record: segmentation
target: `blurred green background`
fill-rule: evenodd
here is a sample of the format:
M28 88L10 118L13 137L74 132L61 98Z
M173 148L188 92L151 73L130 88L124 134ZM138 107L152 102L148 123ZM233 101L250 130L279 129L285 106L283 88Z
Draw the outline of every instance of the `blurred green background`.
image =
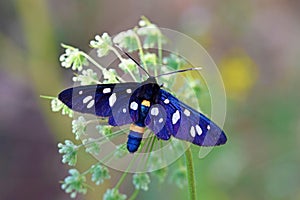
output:
M135 26L143 14L159 26L180 31L192 37L201 43L211 55L218 66L224 79L228 99L225 129L229 139L228 143L221 148L216 149L204 159L195 161L198 193L199 199L242 199L246 200L255 199L300 199L300 133L299 79L300 33L300 1L292 0L283 1L279 0L242 1L234 0L224 1L192 0L139 1L129 0L125 1L107 0L16 0L12 1L0 1L0 142L0 200L22 199L57 200L70 198L60 188L59 181L67 175L67 166L62 165L55 145L60 141L72 138L70 120L50 111L49 101L39 98L40 94L54 95L67 86L71 85L70 74L59 66L58 57L63 51L59 43L71 44L87 51L89 40L105 31L112 35ZM140 192L138 199L186 199L187 189L180 190L165 182L162 186L153 181L148 192ZM90 190L86 196L80 196L76 199L101 199L105 187L112 187L113 183L106 182L102 187ZM94 160L82 155L77 168L83 169ZM125 187L120 191L132 190L131 186Z

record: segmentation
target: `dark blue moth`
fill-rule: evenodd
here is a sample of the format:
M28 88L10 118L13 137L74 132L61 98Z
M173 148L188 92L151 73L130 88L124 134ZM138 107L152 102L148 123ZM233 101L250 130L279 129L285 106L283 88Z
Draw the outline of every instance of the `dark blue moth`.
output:
M109 126L121 126L126 124L130 124L130 132L128 136L127 147L128 151L132 153L136 152L139 147L146 127L153 131L157 138L164 140L169 140L171 136L183 140L187 141L200 146L215 146L225 144L227 140L224 132L214 123L205 116L189 106L180 101L170 93L162 89L154 77L150 76L147 80L141 83L136 82L132 82L112 84L103 84L84 86L80 86L67 89L61 92L58 97L63 103L73 110L82 113L89 113L101 117L107 117Z

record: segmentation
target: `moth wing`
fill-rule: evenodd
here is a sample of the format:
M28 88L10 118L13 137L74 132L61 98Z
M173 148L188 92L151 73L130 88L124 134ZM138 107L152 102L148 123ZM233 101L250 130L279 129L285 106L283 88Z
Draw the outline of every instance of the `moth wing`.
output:
M138 88L140 84L133 82L128 83L108 84L101 84L85 86L80 86L69 88L61 92L58 96L59 100L61 101L71 109L78 112L82 113L93 114L100 117L109 117L109 124L114 126L118 126L131 123L137 119L138 112L134 110L129 111L129 106L131 101L134 101L135 97L132 97L132 93Z
M226 136L222 129L204 115L187 105L180 101L170 93L160 88L159 95L159 104L164 108L166 115L166 121L165 126L168 131L172 135L176 138L187 141L200 146L215 146L225 144L227 140Z
M145 120L145 125L154 132L155 135L160 139L164 140L168 140L169 139L171 135L166 126L167 114L164 108L159 104L155 104L150 107L150 108L147 116Z

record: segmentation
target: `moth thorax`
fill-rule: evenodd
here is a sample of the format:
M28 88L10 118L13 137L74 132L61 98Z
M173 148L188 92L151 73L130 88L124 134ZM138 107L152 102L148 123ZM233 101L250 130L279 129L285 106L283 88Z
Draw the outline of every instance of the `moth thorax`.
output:
M150 101L146 100L143 100L141 104L144 106L149 107L150 107Z

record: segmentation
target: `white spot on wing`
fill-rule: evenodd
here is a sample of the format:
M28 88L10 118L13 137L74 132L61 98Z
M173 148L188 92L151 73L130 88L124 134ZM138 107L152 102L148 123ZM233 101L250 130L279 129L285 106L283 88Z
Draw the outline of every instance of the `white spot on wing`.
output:
M133 110L137 110L138 108L138 104L137 103L133 101L132 103L131 101L130 108Z
M164 102L165 104L169 104L170 100L169 102L169 99L165 99Z
M180 114L178 110L175 110L177 111L173 114L172 119L172 124L176 124L180 118Z
M196 136L196 134L194 126L191 126L190 133L191 136L194 137Z
M155 107L151 109L151 115L156 116L159 114L159 109L156 107Z
M111 88L106 88L102 90L104 91L103 92L104 94L109 93L111 92Z
M123 113L126 113L126 108L123 108L122 112L123 110Z
M130 88L126 90L126 91L129 95L132 91Z
M113 93L109 98L109 106L112 107L116 101L117 97L116 98L116 93Z
M83 100L84 105L85 104L90 101L93 97L91 96L86 96Z
M83 91L81 89L79 92L79 95L82 95L83 93Z
M95 102L96 101L92 100L87 104L87 107L88 109L93 107Z
M202 130L200 126L198 125L194 126L196 127L197 134L200 135L202 134Z
M162 123L163 122L163 118L160 118L159 121L159 123Z
M207 130L210 130L211 127L209 126L211 125L207 125Z
M186 109L185 108L184 113L186 116L190 116L190 111Z

